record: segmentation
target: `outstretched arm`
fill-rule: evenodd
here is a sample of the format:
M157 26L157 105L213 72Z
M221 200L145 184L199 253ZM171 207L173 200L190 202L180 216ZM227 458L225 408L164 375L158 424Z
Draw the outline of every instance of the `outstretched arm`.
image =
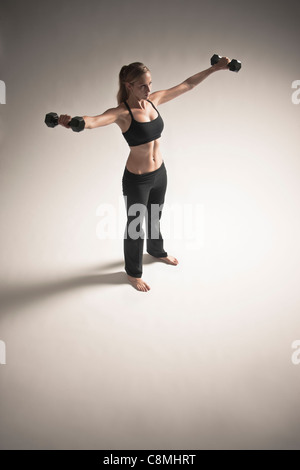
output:
M157 91L151 94L149 98L151 102L152 100L157 105L159 105L169 101L192 89L199 84L210 75L216 71L228 69L227 65L230 61L230 59L226 57L222 57L218 63L190 77L180 84L169 89Z
M106 126L110 124L115 123L118 118L120 111L118 108L111 108L109 109L108 109L103 113L99 115L95 116L83 116L83 118L85 122L85 129L91 129L99 127Z
M84 121L85 125L84 129L92 129L98 127L105 126L113 123L117 120L120 113L120 108L110 108L100 115L94 116L83 116ZM68 123L70 122L72 116L65 114L60 115L58 123L59 124L69 129Z

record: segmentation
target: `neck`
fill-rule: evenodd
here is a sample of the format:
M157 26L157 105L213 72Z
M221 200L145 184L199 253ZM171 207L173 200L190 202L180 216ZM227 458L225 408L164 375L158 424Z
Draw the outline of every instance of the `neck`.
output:
M140 108L141 109L145 109L145 103L148 101L145 99L140 99L140 100L133 96L129 96L127 100L128 103L130 107Z

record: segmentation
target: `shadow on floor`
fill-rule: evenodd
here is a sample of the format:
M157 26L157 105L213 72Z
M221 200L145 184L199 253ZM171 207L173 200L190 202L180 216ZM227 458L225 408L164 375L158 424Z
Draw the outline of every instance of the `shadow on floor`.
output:
M106 285L113 285L130 284L125 271L119 271L111 273L102 273L103 270L116 268L124 265L124 261L103 264L93 268L94 274L83 274L66 278L61 278L57 280L37 281L25 282L21 284L9 284L0 288L0 314L12 309L17 309L29 303L44 300L45 297L88 286L97 286L102 287ZM155 258L148 254L144 254L143 259L143 264L148 264L156 262Z
M114 285L129 284L126 273L123 271L119 271L121 272L109 273L90 274L71 277L54 281L35 281L24 283L17 285L9 285L5 287L1 287L0 294L0 312L5 314L9 310L19 308L29 303L43 300L47 297L72 290L88 286L97 286L102 287L106 285Z
M118 261L110 263L100 265L95 267L95 269L109 269L116 268L122 266L124 266L124 260L120 261ZM154 264L152 263L158 262L162 262L158 259L157 259L149 254L148 253L144 253L146 254L143 254L143 265Z

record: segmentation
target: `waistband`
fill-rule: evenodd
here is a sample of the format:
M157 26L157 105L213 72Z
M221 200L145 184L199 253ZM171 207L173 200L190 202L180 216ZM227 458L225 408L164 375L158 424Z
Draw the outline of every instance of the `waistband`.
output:
M125 165L125 167L123 176L125 176L131 179L134 179L139 180L154 176L158 173L166 169L165 167L164 160L161 165L158 169L154 170L153 171L140 174L136 174L129 171Z

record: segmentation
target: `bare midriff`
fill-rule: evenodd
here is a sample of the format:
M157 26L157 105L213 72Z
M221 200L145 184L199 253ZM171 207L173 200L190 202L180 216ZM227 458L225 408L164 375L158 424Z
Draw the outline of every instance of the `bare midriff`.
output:
M130 147L130 153L126 162L126 168L131 172L137 174L141 174L150 172L155 170L159 168L163 162L163 159L161 154L160 147L159 139L148 143L136 146Z

